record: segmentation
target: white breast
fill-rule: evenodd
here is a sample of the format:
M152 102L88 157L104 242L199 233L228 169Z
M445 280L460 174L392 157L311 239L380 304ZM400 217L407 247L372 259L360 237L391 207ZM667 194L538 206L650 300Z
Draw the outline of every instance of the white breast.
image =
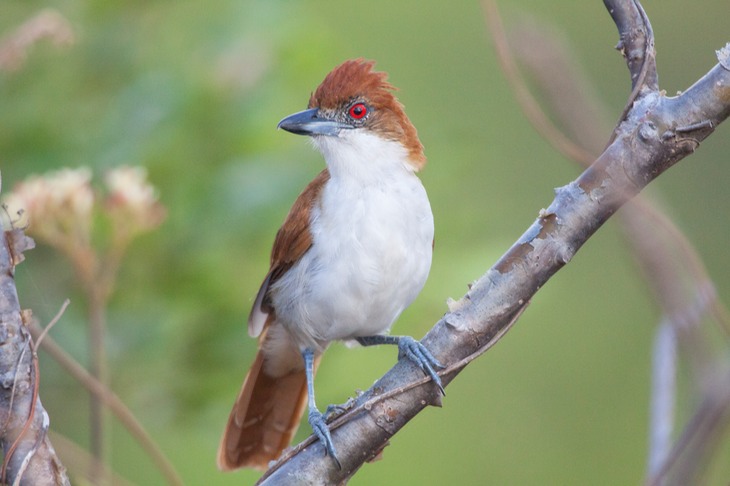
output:
M306 347L325 348L328 342L386 332L404 309L413 301L424 285L430 268L434 231L432 214L426 192L407 160L407 152L400 144L358 131L351 131L337 138L321 137L314 140L327 160L331 176L323 191L320 205L312 210L311 223L313 246L272 288L271 294L278 321L289 331L301 349Z

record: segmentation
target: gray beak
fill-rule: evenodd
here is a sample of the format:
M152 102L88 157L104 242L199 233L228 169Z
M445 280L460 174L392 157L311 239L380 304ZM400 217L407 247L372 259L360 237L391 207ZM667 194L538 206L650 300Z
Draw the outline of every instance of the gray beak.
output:
M336 121L320 117L319 108L314 108L296 113L286 117L280 121L277 127L295 134L314 136L320 135L327 136L338 136L341 130L354 128L352 126Z

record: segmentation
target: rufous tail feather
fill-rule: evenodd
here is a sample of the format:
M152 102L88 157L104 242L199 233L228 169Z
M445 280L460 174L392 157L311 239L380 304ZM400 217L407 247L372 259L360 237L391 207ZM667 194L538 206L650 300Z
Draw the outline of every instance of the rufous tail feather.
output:
M307 404L307 386L305 373L303 368L278 377L269 376L264 369L265 352L260 348L248 373L232 410L218 450L217 463L220 470L227 471L247 467L265 471L271 461L277 459L284 449L288 447L299 425L302 414ZM315 362L315 370L319 360L318 358Z

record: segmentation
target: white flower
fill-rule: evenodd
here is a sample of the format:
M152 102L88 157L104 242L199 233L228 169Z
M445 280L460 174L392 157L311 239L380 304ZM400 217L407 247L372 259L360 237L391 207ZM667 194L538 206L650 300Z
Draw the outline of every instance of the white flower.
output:
M64 234L70 234L87 242L90 235L94 197L90 184L91 172L87 167L73 169L63 169L40 176L32 176L17 185L10 194L4 198L4 203L14 225L19 227L30 226L29 231L43 238L54 239Z
M107 209L110 216L120 227L125 229L132 234L154 228L159 225L164 217L164 211L159 202L156 189L147 180L147 171L142 167L120 166L109 171L105 176L105 183L108 190Z

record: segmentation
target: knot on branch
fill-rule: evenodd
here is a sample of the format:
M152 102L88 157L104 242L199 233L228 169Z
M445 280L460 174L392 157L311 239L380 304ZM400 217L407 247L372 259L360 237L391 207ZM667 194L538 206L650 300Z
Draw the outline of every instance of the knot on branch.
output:
M4 232L11 258L12 265L13 267L21 263L25 258L23 254L24 252L35 248L35 243L33 239L27 236L21 228L14 228Z
M716 52L719 64L726 70L730 71L730 43L727 43L725 46L718 50Z

